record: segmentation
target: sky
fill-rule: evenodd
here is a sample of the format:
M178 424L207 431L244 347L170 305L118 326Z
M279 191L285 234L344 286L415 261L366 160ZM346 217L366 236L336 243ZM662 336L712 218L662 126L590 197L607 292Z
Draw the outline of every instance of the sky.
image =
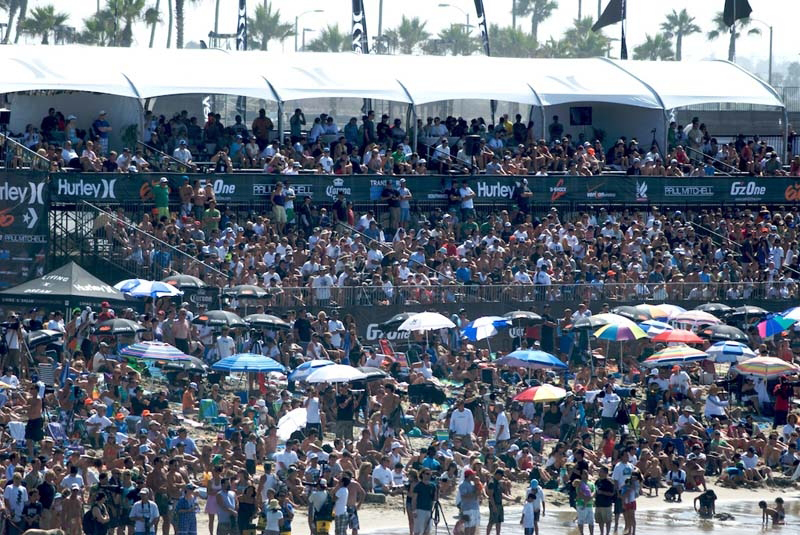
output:
M686 8L704 32L684 39L683 59L727 59L727 38L707 42L704 34L712 28L710 22L716 11L722 10L725 0L628 0L627 36L629 51L645 39L645 34L656 34L667 13ZM800 16L800 0L749 0L753 10L752 17L766 22L755 26L762 28L762 36L744 36L737 41L737 58L746 66L765 71L769 48L767 24L774 26L774 53L776 69L780 63L800 60L800 42L796 38L796 22ZM439 0L364 0L369 36L377 35L379 4L383 2L383 30L397 26L403 15L427 19L427 29L434 34L452 23L461 23L467 18L457 8L470 13L470 23L475 24L474 0L448 0L453 7L439 7ZM294 22L294 17L308 10L323 9L324 13L308 13L300 19L300 29L309 28L306 39L311 40L325 24L339 24L340 28L350 30L351 0L272 0L273 9L277 8L287 22ZM539 39L542 43L549 37L559 38L578 13L578 5L582 3L584 16L597 17L597 0L558 0L558 9L539 28ZM208 32L213 29L216 0L186 0L186 42L207 39ZM81 28L83 19L90 16L96 10L97 0L29 0L30 8L51 4L58 10L70 13L69 25ZM511 0L484 0L488 23L504 26L511 24ZM219 32L235 33L238 0L219 0L221 5ZM142 23L135 28L135 46L147 46L150 32ZM283 44L271 43L270 50L292 52L295 46L291 37ZM166 47L167 27L161 24L156 33L156 46ZM619 38L619 24L604 29L608 36ZM520 28L530 31L530 17L516 20ZM248 8L251 13L262 0L248 0ZM168 0L160 0L164 21ZM148 7L155 5L156 0L147 0ZM618 45L611 55L619 56ZM609 0L602 0L603 8Z

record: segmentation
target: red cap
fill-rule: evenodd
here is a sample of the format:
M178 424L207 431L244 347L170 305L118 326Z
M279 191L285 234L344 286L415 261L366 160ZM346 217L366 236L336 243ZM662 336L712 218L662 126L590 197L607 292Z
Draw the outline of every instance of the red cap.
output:
M468 478L475 475L475 472L471 469L466 469L464 472L464 478Z
M108 301L103 301L101 304L101 308L110 308L110 305Z

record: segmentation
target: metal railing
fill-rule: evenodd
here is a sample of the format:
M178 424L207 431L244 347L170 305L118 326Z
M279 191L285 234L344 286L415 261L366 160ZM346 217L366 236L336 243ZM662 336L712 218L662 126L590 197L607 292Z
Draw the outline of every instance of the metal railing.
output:
M198 171L198 166L193 163L185 163L164 152L141 141L137 141L136 146L143 151L145 158L148 162L152 170L164 172L191 172L193 173Z
M704 165L706 158L721 166L725 167L729 171L724 171L717 169L724 175L731 176L731 173L739 173L739 170L735 168L735 167L712 156L708 155L701 151L687 146L685 149L690 156L690 158L700 165Z
M3 156L3 162L6 169L26 169L44 171L51 171L51 160L26 147L6 134L0 133L0 146Z

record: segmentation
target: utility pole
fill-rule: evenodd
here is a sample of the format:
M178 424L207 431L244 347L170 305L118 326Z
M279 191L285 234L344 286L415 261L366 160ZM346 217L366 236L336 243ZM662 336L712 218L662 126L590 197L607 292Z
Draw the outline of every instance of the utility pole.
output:
M383 35L382 37L383 7L383 0L379 0L378 24L377 37L377 49L379 54L384 53L383 48L382 41Z
M516 30L516 0L512 0L512 6L511 10L512 18L512 28Z

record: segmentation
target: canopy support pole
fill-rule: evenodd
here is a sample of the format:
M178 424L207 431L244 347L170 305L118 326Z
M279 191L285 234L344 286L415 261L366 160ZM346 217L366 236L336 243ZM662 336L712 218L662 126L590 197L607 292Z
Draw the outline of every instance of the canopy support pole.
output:
M784 105L783 112L783 124L784 128L783 135L784 144L783 157L783 163L787 164L789 159L791 155L791 150L789 146L789 129L788 112L786 107Z
M277 103L278 112L277 123L279 145L283 144L284 121L283 118L284 102L279 100Z

